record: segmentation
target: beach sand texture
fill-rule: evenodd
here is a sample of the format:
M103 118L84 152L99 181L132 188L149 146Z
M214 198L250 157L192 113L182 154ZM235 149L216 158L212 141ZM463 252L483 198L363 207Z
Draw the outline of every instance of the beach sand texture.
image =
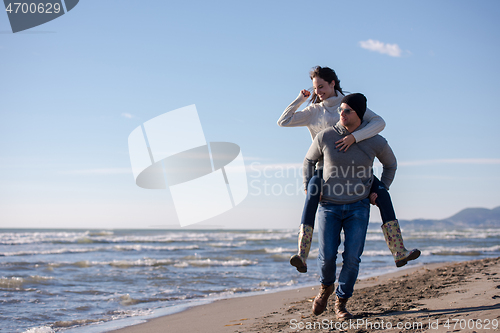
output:
M465 262L436 264L415 267L389 274L360 281L356 284L355 293L348 303L348 310L355 315L353 321L337 322L333 310L333 297L330 298L327 310L321 316L314 316L311 312L312 301L319 287L298 289L269 294L220 300L210 304L191 308L183 312L151 320L146 323L114 331L119 333L200 332L208 333L241 332L328 332L332 331L347 332L498 332L500 317L500 257Z

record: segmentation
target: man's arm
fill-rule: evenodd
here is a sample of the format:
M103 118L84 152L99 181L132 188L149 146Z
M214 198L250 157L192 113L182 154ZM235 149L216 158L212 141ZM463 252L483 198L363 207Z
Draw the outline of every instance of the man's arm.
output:
M322 133L321 133L316 136L307 153L303 163L303 181L305 190L307 190L307 186L310 180L314 175L315 167L316 163L321 159L323 155L321 147Z
M383 167L383 171L381 177L381 182L385 185L388 190L392 183L394 179L397 167L397 161L395 156L391 148L387 142L382 149L376 156L378 160L382 163Z

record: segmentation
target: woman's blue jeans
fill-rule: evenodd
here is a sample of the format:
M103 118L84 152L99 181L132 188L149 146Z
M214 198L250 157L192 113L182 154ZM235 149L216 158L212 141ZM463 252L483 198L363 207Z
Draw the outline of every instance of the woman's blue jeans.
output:
M321 169L315 171L315 175L310 180L307 187L307 193L302 216L301 223L310 226L314 228L316 212L318 208L319 200L321 192L321 186L322 182L323 170ZM392 203L390 195L382 182L378 178L374 176L372 187L370 192L375 192L378 196L376 200L376 203L379 208L383 224L384 223L395 220L396 220L396 215Z
M352 296L353 290L358 274L366 237L369 219L370 203L368 198L349 204L335 204L322 201L318 210L318 232L319 248L318 262L320 269L320 282L327 286L334 284L336 277L336 261L338 248L341 242L341 231L343 228L345 237L342 268L339 277L336 295L342 298L348 298Z

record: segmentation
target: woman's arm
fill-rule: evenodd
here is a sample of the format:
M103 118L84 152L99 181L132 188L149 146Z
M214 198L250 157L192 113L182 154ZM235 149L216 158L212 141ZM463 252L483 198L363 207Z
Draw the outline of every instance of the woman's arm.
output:
M340 151L344 150L345 151L353 144L360 141L367 139L376 135L382 131L385 127L385 121L379 116L369 109L367 107L363 120L369 123L362 129L358 130L351 134L344 137L343 139L336 141L336 148Z
M285 110L277 122L280 127L287 127L306 126L310 124L313 117L312 111L310 107L306 107L304 110L297 112L297 109L306 101L310 94L308 90L302 90L299 95Z
M378 115L369 109L367 107L363 120L369 123L363 128L352 133L356 141L359 142L372 137L380 133L385 127L385 121Z

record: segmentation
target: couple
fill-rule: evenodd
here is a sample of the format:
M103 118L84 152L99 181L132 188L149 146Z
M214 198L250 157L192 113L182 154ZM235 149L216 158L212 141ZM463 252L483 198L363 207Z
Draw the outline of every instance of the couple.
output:
M307 196L299 236L299 253L291 257L290 262L300 272L307 272L306 261L311 243L315 216L319 201L321 202L318 212L320 281L321 288L313 303L313 313L319 315L325 310L329 296L333 293L336 274L336 261L342 228L345 236L343 262L336 291L335 313L339 319L349 319L353 317L346 309L347 300L352 296L353 288L358 274L360 259L364 246L369 218L370 202L379 206L383 222L382 227L387 244L393 255L397 268L405 265L407 261L417 259L421 252L416 249L409 251L404 247L399 225L387 190L394 177L397 165L395 156L384 138L377 135L385 126L385 121L366 107L366 97L361 94L344 95L340 86L340 82L332 68L317 66L310 73L314 89L311 99L312 104L302 111L296 112L300 105L312 94L306 90L301 91L298 98L290 104L278 121L279 126L307 126L314 140L304 160L304 183ZM384 165L381 181L372 174L372 167L375 156Z

